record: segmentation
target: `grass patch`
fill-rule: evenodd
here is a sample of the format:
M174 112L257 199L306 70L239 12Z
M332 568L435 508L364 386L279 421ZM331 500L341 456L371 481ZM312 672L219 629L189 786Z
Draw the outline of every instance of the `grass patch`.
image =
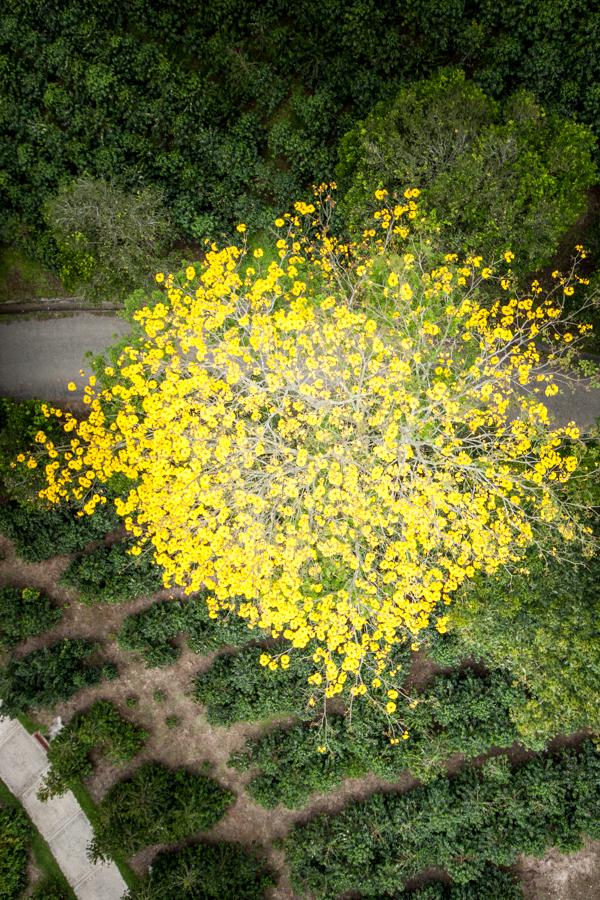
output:
M94 802L84 785L81 781L74 780L69 782L69 787L87 817L94 828L96 827L97 819L97 810ZM130 890L137 889L140 885L140 881L138 877L130 866L124 854L120 853L113 853L112 858L119 870L125 882Z
M44 297L65 296L70 296L73 292L67 291L59 278L36 261L17 250L8 247L0 248L0 302L21 302Z
M25 713L20 713L16 718L20 723L28 732L30 734L34 734L35 732L39 732L43 734L45 729L37 723L29 716Z
M19 801L10 791L4 782L0 779L0 800L5 806L15 809L22 809L30 824L31 832L30 848L36 865L43 877L48 878L58 883L65 894L71 900L76 900L76 896L57 863L48 845L21 805Z

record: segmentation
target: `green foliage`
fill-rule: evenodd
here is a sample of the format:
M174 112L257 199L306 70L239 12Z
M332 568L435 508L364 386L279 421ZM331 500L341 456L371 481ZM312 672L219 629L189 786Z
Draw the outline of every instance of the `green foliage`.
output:
M16 303L27 302L34 299L58 296L64 297L67 293L57 276L49 271L43 265L24 253L12 247L0 247L0 303Z
M67 699L79 690L101 681L103 677L110 677L114 672L114 666L107 664L103 666L89 664L89 658L96 649L95 645L80 639L65 639L52 645L38 649L24 657L11 659L0 672L0 697L3 702L2 711L10 716L15 716L33 707L48 706Z
M33 588L20 588L8 586L0 588L0 648L11 648L33 635L42 633L50 629L59 622L62 616L62 611L54 605L47 595Z
M66 892L62 884L57 879L49 878L44 878L37 881L29 897L32 900L68 900L72 895Z
M258 738L232 759L231 764L242 769L258 767L259 772L247 789L254 799L269 808L281 803L292 808L303 805L312 793L333 790L347 777L363 777L370 773L394 782L408 768L414 776L424 780L436 777L444 760L457 753L473 757L488 750L490 746L509 747L517 738L517 731L510 718L510 711L523 693L512 687L508 679L497 672L479 677L468 671L440 676L412 701L413 708L406 701L392 718L388 718L380 706L367 699L354 701L351 716L329 716L326 729L319 728L320 722L295 724L289 729L278 729ZM408 731L408 737L392 745L389 740ZM318 752L318 746L326 748L326 752Z
M467 884L481 876L489 864L504 866L513 864L518 853L541 855L551 845L566 853L580 848L583 835L600 836L597 808L600 801L600 756L589 740L577 751L565 750L555 756L537 756L513 771L506 757L495 757L478 769L469 764L451 779L444 777L404 794L377 794L363 802L351 804L335 816L321 816L292 831L284 843L294 888L302 896L309 894L317 900L332 900L347 891L360 890L362 897L394 896L401 884L430 866L445 868L456 884Z
M161 195L155 188L146 188L135 193L127 193L108 182L81 176L73 182L65 184L46 204L45 219L60 254L60 274L66 286L79 291L86 300L97 301L122 299L152 273L167 249L168 222Z
M486 665L506 670L523 688L511 711L521 742L533 749L541 749L551 735L589 728L596 732L600 727L596 698L600 690L600 599L598 593L600 557L577 556L578 548L558 546L554 557L542 558L533 549L528 555L520 572L477 579L466 586L449 608L449 633L441 635L432 630L428 637L428 651L435 661L445 665L470 657L483 661ZM600 484L597 475L600 453L598 440L588 443L570 488L582 510L588 513L587 524L599 535L597 509L600 504Z
M234 615L213 619L209 617L205 596L197 595L186 600L170 600L157 603L145 610L127 617L124 621L118 636L119 645L125 649L139 652L148 667L165 666L172 664L179 656L180 650L170 642L180 633L186 634L189 646L195 653L204 654L224 646L241 646L253 638L263 636L262 632L250 630L242 619Z
M432 882L414 891L407 890L384 895L391 900L522 900L523 894L520 884L513 874L502 870L492 865L486 864L473 880L460 884L450 883Z
M197 241L236 222L260 223L271 205L282 207L307 182L320 180L333 172L336 141L378 101L393 96L406 80L427 76L438 67L462 59L485 91L498 98L520 87L529 88L546 107L577 117L600 133L600 63L594 50L600 41L600 14L590 0L534 0L528 3L483 1L474 9L461 0L442 7L429 0L399 4L393 0L331 0L326 4L298 0L290 17L288 4L278 0L253 5L237 0L203 2L201 12L192 0L93 4L64 0L5 0L0 19L0 127L4 135L0 151L0 202L4 211L0 240L32 246L47 260L56 262L56 249L47 232L41 231L44 204L66 178L84 176L113 182L131 194L144 185L159 185L178 231Z
M0 492L3 501L0 505L0 531L13 541L17 554L26 561L35 562L57 555L67 555L81 550L90 542L99 540L118 526L119 520L110 503L100 505L93 516L79 517L77 507L66 505L48 507L40 503L37 492L45 485L44 466L51 460L34 439L40 431L58 447L64 442L64 435L59 418L44 416L47 405L33 399L19 402L0 397ZM36 448L37 468L31 470L18 462L19 455L27 453Z
M128 601L140 596L151 594L163 588L161 573L148 554L135 557L128 553L128 544L120 542L116 542L108 546L102 546L74 560L61 576L61 584L76 588L79 592L81 601L85 603L119 603Z
M600 600L598 593L600 558L579 563L568 561L545 561L531 554L524 574L480 579L453 604L449 625L462 648L461 656L482 656L490 665L508 668L520 683L527 686L529 696L524 693L513 708L512 715L519 731L519 739L528 746L540 749L551 734L568 733L583 728L599 729L600 724L596 699L600 690Z
M40 875L34 886L27 891L27 897L31 897L35 900L75 900L75 895L57 864L46 842L26 814L18 799L11 793L4 783L0 780L0 821L5 813L9 816L11 825L23 824L23 838L26 842L27 855L34 864ZM10 889L11 881L4 866L10 869L11 854L18 845L18 841L12 841L8 835L2 835L3 828L0 824L0 898L7 898L2 890L5 886ZM22 898L25 894L18 888L16 895L9 892L8 896ZM14 872L15 876L18 866Z
M302 714L306 707L308 692L307 678L313 670L313 661L294 657L289 669L271 671L261 666L259 660L263 651L258 647L248 647L235 654L217 657L209 670L198 675L195 682L194 696L197 701L207 706L207 717L210 724L227 725L237 721L254 721L286 714Z
M68 790L70 780L86 778L92 773L93 767L90 755L92 750L116 763L132 759L142 748L147 737L146 731L122 717L111 702L100 699L84 712L77 715L52 739L48 752L48 757L51 767L45 776L43 786L39 793L40 798L45 800L53 796L62 794Z
M115 849L129 855L150 844L180 840L197 831L209 828L219 820L235 798L233 794L205 775L191 773L183 769L171 770L157 763L148 763L139 768L132 777L113 786L98 807L94 838L91 847L93 859L108 858Z
M442 227L445 250L480 252L488 262L497 259L508 246L515 251L519 268L525 273L534 270L552 258L560 238L586 207L585 191L595 182L596 171L592 158L595 143L592 133L584 126L545 112L530 93L519 92L499 106L459 70L443 70L433 78L403 87L393 102L379 104L365 120L359 123L341 140L338 179L345 194L341 205L350 224L361 225L367 221L375 189L382 186L401 197L406 186L422 189L422 205Z
M17 900L22 894L27 882L28 847L30 842L31 832L29 821L20 808L0 805L0 900Z
M226 843L210 844L195 844L178 850L160 853L153 861L151 871L139 888L131 890L125 900L224 900L229 897L238 900L259 900L265 896L266 889L274 883L274 879L255 855L238 844Z
M16 472L13 466L19 453L30 450L35 440L35 435L41 430L54 441L62 432L57 421L51 421L44 416L41 402L36 400L17 401L2 397L0 401L0 485L3 493L26 500L34 496L37 482L42 482L41 476L31 470L27 470L27 483L23 484L22 472Z
M14 542L17 554L23 559L29 562L36 562L58 555L67 555L81 550L90 542L103 538L105 534L113 530L117 520L108 504L98 508L93 516L77 517L75 508L67 506L45 508L28 503L23 505L15 501L10 501L0 506L0 531Z

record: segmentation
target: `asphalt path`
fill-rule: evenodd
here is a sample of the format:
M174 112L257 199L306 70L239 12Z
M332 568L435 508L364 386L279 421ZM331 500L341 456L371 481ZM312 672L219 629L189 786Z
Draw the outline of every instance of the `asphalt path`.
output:
M114 315L86 312L79 312L71 315L55 314L45 317L14 318L8 321L0 320L0 395L18 399L37 398L60 404L81 400L83 382L92 371L85 357L86 351L99 354L130 330L130 324ZM78 386L77 392L70 392L66 386L73 381ZM84 370L85 378L80 375L80 370Z
M76 312L72 314L55 314L0 321L0 395L23 399L35 397L58 404L73 404L81 401L83 384L92 372L84 354L88 351L98 355L129 331L130 324L110 313ZM566 381L561 384L561 393L552 398L544 398L555 425L564 425L574 420L582 430L588 430L600 415L600 389L590 389L585 379L574 384ZM73 380L78 388L76 392L70 392L67 386ZM85 372L85 378L79 375L81 369Z

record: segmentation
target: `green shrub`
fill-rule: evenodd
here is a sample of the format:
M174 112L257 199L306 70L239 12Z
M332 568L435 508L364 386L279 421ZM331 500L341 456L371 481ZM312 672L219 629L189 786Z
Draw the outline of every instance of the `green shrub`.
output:
M99 508L93 516L77 517L75 509L68 506L45 508L31 504L22 505L15 501L0 505L0 531L14 542L17 554L26 561L33 562L44 560L56 555L68 555L83 549L88 543L101 539L116 527L117 521L114 513L107 504Z
M71 894L68 895L58 880L48 877L37 881L30 895L30 900L70 900Z
M308 696L307 678L313 670L312 661L294 657L289 669L271 671L261 666L258 660L264 651L257 647L248 647L236 654L217 657L209 670L198 675L195 682L194 696L197 701L207 706L207 719L212 724L227 725L237 721L255 721L283 714L302 714L305 709Z
M103 546L74 560L61 577L61 584L76 588L79 592L81 601L89 604L97 602L112 603L126 602L140 596L154 593L162 588L161 572L146 553L137 557L129 555L127 543L116 542L108 547Z
M444 761L454 754L461 753L473 757L488 750L491 746L504 747L512 745L517 738L517 731L509 714L522 692L511 686L509 679L496 672L479 678L466 671L438 677L421 693L415 696L416 704L412 708L406 701L393 718L394 728L381 708L368 699L357 700L353 705L351 716L329 716L325 732L319 728L320 722L295 724L291 728L275 730L252 741L246 749L233 757L230 764L243 769L258 767L259 772L247 787L251 796L264 806L271 807L281 803L293 808L305 804L312 792L325 792L335 789L345 778L362 777L372 773L390 781L398 780L403 770L409 769L414 776L424 780L435 777ZM407 739L397 737L408 732ZM399 741L391 745L390 737Z
M148 667L171 665L181 653L171 642L178 634L185 633L190 647L195 653L204 654L224 646L240 646L265 633L249 629L243 619L233 615L212 620L209 616L205 596L200 595L184 600L170 600L157 603L147 609L127 617L123 623L118 636L119 645L125 649L139 652Z
M353 803L335 816L321 816L292 831L284 845L294 888L302 897L309 893L317 900L332 900L346 891L357 890L366 898L396 893L405 881L431 866L445 868L455 883L463 885L480 877L488 864L504 866L513 864L518 853L541 855L550 845L566 853L580 848L583 835L598 836L600 832L597 810L600 799L600 756L589 740L578 750L565 750L554 756L541 755L513 770L505 757L490 758L481 769L468 765L451 778L442 777L404 794L375 794L365 802Z
M438 661L447 659L445 639L450 638L454 656L482 658L488 666L508 670L515 682L522 686L510 710L520 742L533 749L541 749L551 735L588 728L597 731L600 725L596 699L600 690L600 599L598 595L600 572L600 557L578 562L558 554L556 559L541 559L532 552L526 560L523 573L479 579L462 591L451 606L448 635L431 635L430 652Z
M144 880L140 887L129 892L125 900L197 900L224 900L228 898L239 900L259 900L265 896L266 889L274 884L274 879L254 854L238 844L226 843L208 844L197 844L185 847L179 850L160 853L153 861L151 872Z
M33 707L48 706L67 699L79 690L99 682L104 677L110 677L114 672L114 666L107 664L103 666L89 664L89 658L97 647L84 639L65 639L52 645L36 650L24 657L10 660L0 672L0 696L3 712L10 716L15 716Z
M84 176L64 184L55 196L46 202L44 217L60 253L60 273L66 287L79 291L85 299L93 302L122 299L140 284L145 275L148 281L160 259L166 253L169 224L160 192L153 188L146 188L133 193L126 192L106 181Z
M530 94L519 92L499 106L459 70L449 69L428 80L404 86L393 102L382 102L341 141L338 179L345 193L342 204L347 220L357 226L367 222L375 188L384 187L401 197L405 187L420 187L422 206L434 214L434 220L444 228L444 249L481 253L487 261L497 260L508 246L516 252L515 266L527 273L548 262L557 248L560 237L586 208L586 191L597 178L592 156L595 143L592 133L584 126L544 111Z
M68 790L70 780L86 778L92 773L93 767L90 755L92 750L116 763L132 759L142 748L147 737L146 731L122 717L111 702L104 700L98 700L86 711L75 716L51 741L48 753L50 768L44 779L44 783L39 792L39 797L45 800L53 796L62 794Z
M0 648L12 648L29 637L49 630L61 620L62 610L55 606L47 595L33 588L20 588L9 586L0 588Z
M489 667L507 670L522 689L511 710L521 742L531 749L542 749L550 736L585 729L600 730L600 720L596 698L600 690L600 599L597 587L600 576L600 555L588 559L577 546L556 547L555 556L541 557L533 548L524 560L521 571L473 580L457 595L449 609L448 633L440 635L432 628L426 635L427 652L438 663L448 666L468 657L479 660ZM600 482L597 477L600 454L598 439L587 442L571 486L573 497L597 539L600 534Z
M0 900L16 900L21 896L27 882L28 851L31 833L29 821L22 811L14 807L0 805Z
M132 777L113 786L98 807L94 838L91 847L92 856L96 859L106 858L116 851L131 855L143 847L156 843L178 841L195 832L209 828L221 818L234 799L233 794L205 775L191 773L185 770L171 770L157 763L147 763L138 769Z
M441 634L433 628L428 630L426 633L425 645L428 657L434 662L441 666L453 668L458 667L463 661L469 657L469 653L460 638L454 631L450 632L445 632ZM475 661L479 663L485 664L485 662L479 653L474 655Z
M46 418L42 410L43 404L37 400L16 401L5 397L0 397L0 484L8 494L29 498L35 495L36 474L29 469L26 487L20 484L21 479L12 466L19 454L30 449L35 441L35 435L41 430L53 440L62 433L59 423Z
M102 538L117 527L118 519L110 504L100 506L94 516L81 518L77 516L77 509L71 506L47 507L40 503L37 493L45 484L44 464L51 461L35 438L40 431L57 446L63 444L64 436L59 417L43 415L47 405L37 400L14 401L8 398L0 398L0 492L4 501L0 506L0 530L15 543L17 553L25 560L35 562L60 554L69 554L82 549L90 542ZM34 448L38 464L36 469L29 469L17 462L18 455L30 452Z

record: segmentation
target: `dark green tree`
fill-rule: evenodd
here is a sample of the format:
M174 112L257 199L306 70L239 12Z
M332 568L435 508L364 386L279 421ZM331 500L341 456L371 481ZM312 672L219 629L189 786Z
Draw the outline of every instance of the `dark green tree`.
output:
M428 79L404 86L393 101L382 101L340 141L338 180L343 193L342 208L345 219L354 227L367 224L375 190L384 187L401 199L405 188L420 188L422 205L429 214L430 225L442 228L444 250L479 253L490 264L509 248L516 252L515 266L528 273L550 260L561 236L586 208L586 190L597 179L593 156L595 141L589 128L543 110L531 94L521 91L499 104L457 69L447 69Z

